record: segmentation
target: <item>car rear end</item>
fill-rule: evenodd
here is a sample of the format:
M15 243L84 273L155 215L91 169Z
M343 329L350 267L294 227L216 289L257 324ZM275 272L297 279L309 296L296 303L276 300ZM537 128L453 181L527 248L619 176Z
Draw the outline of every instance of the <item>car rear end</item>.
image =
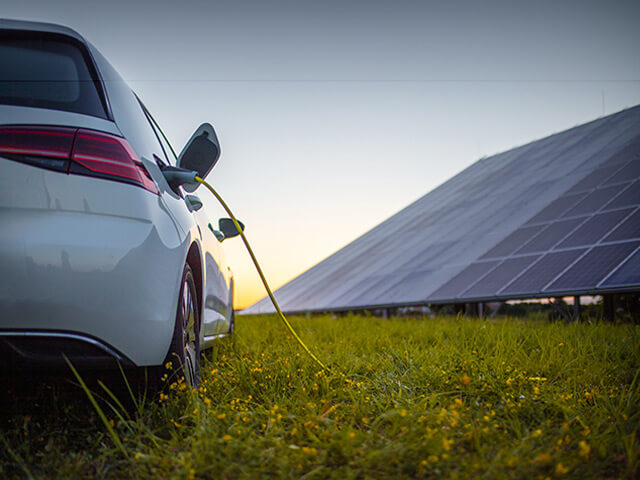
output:
M63 352L78 367L113 367L117 361L124 365L157 365L163 362L173 331L179 278L184 259L184 235L163 204L157 185L149 169L114 122L106 90L86 43L75 32L61 27L0 20L0 365L14 369L64 366Z

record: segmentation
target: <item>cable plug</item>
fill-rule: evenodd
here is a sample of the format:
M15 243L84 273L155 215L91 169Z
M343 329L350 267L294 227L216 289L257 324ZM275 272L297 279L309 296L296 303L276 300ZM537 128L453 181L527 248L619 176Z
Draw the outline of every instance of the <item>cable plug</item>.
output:
M163 166L161 171L167 182L174 192L178 193L178 187L187 184L192 184L197 185L198 183L195 178L198 174L198 172L173 166Z

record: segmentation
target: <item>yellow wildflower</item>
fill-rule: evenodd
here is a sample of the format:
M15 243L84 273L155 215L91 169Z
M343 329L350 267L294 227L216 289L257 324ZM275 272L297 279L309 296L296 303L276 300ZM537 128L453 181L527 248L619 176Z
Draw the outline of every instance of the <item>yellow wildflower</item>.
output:
M583 440L579 442L579 453L582 457L586 458L590 455L591 448L587 442Z
M443 438L443 446L445 450L445 451L449 451L451 448L452 441L445 438Z
M548 453L543 453L539 455L535 458L535 460L536 462L544 464L547 464L551 462L551 455Z

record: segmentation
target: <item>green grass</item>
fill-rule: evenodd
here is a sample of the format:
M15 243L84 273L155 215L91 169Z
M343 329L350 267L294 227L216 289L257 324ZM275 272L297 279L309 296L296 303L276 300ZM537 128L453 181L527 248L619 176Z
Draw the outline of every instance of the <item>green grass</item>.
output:
M270 316L238 317L236 338L219 342L204 361L202 388L191 393L176 383L168 397L127 415L121 408L101 404L125 450L120 449L82 391L70 400L49 395L38 408L6 418L0 431L0 478L253 478L356 479L377 478L637 478L640 472L640 327L632 325L550 323L545 320L427 318L386 320L365 316L293 318L293 324L321 359L346 376L325 374L291 341L276 318Z

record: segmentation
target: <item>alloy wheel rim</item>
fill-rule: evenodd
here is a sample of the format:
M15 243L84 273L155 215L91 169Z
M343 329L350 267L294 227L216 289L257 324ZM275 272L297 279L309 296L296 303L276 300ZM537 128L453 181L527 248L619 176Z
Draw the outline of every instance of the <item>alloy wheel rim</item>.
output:
M195 385L196 371L196 343L195 320L195 310L189 282L185 280L183 287L183 342L182 340L184 361L183 372L186 383L191 386Z

